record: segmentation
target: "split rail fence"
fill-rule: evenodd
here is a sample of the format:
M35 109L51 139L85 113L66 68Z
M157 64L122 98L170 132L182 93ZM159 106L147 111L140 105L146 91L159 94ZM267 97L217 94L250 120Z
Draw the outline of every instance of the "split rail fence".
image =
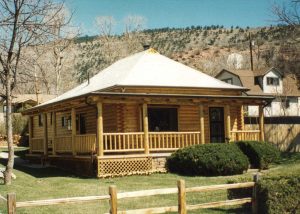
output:
M109 186L109 195L77 197L29 201L16 201L16 193L11 193L7 194L7 208L8 214L14 214L17 212L17 208L22 208L53 205L79 203L109 200L110 206L109 214L142 214L176 212L180 214L186 214L190 210L194 210L227 206L242 205L252 203L252 213L256 214L257 212L256 186L258 179L258 175L255 175L253 182L249 182L228 184L215 185L195 187L191 187L185 188L185 180L178 180L177 184L177 188L170 188L146 190L130 192L118 193L116 186ZM168 195L167 194L178 194L178 205L174 206L158 207L140 209L121 211L118 210L118 200L122 199L146 197L149 196ZM248 197L221 201L217 201L205 203L190 205L186 203L187 193L211 192L221 190L241 189L243 188L252 188L252 197Z

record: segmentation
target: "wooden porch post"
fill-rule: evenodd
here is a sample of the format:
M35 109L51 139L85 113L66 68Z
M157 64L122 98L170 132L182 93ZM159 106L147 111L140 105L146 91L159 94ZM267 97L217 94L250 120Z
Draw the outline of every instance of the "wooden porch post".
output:
M56 150L55 145L56 147L55 143L56 131L57 133L56 128L56 112L52 112L52 151L53 155L56 155Z
M148 124L148 110L147 103L144 103L143 106L143 120L144 136L144 150L145 154L149 154L149 141Z
M98 156L102 156L104 155L103 142L103 104L100 102L98 102L97 105L97 137L97 154Z
M230 119L231 121L230 114L230 105L226 105L225 107L225 111L226 127L226 131L225 135L228 140L229 141L230 141L231 135L231 123Z
M29 152L31 155L32 151L32 146L33 130L33 117L31 116L29 116L28 121L29 138Z
M48 135L47 128L48 130L47 125L47 113L43 113L43 126L44 130L43 128L44 134L44 145L43 147L44 151L44 155L47 156L48 154Z
M260 136L260 140L263 141L264 141L264 114L263 107L261 104L259 107L259 122Z
M201 141L200 139L201 144L205 144L205 136L204 121L204 114L203 107L202 103L199 107L200 125L200 129Z
M241 105L241 120L240 129L243 130L245 129L244 120L244 107L245 106Z
M71 117L72 133L72 153L74 157L76 154L75 142L76 130L76 113L75 108L72 108L71 111Z

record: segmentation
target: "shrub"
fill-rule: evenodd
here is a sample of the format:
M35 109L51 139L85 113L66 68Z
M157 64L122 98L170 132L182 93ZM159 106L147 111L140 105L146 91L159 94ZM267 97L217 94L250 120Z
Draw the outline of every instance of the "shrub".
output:
M247 156L252 167L262 169L268 169L270 163L273 163L278 161L280 156L280 152L278 150L273 144L265 142L251 141L238 141L236 143L245 155Z
M206 175L210 176L221 175L229 175L240 174L244 171L248 169L249 162L247 158L239 149L236 145L232 144L206 144L202 145L196 145L178 150L170 156L167 160L167 167L170 172L186 175Z
M295 213L299 212L300 208L300 175L291 175L293 176L272 177L264 178L259 181L258 186L257 194L258 208L259 213L279 214L284 213Z

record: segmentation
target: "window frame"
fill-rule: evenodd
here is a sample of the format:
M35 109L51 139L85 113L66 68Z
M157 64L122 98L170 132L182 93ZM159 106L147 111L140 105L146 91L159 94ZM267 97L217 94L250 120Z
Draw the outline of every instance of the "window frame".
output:
M43 119L42 114L39 114L38 117L38 125L39 127L43 127Z
M279 86L280 85L280 81L278 77L267 77L266 82L267 80L267 85L270 86Z
M63 116L61 118L61 127L66 127L66 118L67 117Z
M223 82L233 85L233 78L225 78L227 79L222 79Z

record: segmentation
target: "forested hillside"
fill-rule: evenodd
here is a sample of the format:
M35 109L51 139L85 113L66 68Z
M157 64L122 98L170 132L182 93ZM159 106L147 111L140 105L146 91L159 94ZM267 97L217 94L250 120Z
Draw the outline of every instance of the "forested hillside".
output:
M209 74L214 75L223 68L234 69L250 69L250 50L249 52L250 33L253 47L253 51L254 69L258 69L272 66L276 66L287 72L291 69L296 69L298 65L297 49L294 44L298 44L299 37L294 29L286 26L274 26L258 28L248 28L232 27L227 29L222 26L212 26L193 26L183 29L168 28L145 30L143 31L115 36L103 36L81 37L70 40L56 42L42 46L26 48L25 52L38 62L32 68L28 68L33 81L27 83L19 86L18 91L25 93L34 93L38 91L42 93L60 94L92 76L119 59L143 50L143 44L149 44L159 52L175 60ZM289 66L292 63L294 67Z

